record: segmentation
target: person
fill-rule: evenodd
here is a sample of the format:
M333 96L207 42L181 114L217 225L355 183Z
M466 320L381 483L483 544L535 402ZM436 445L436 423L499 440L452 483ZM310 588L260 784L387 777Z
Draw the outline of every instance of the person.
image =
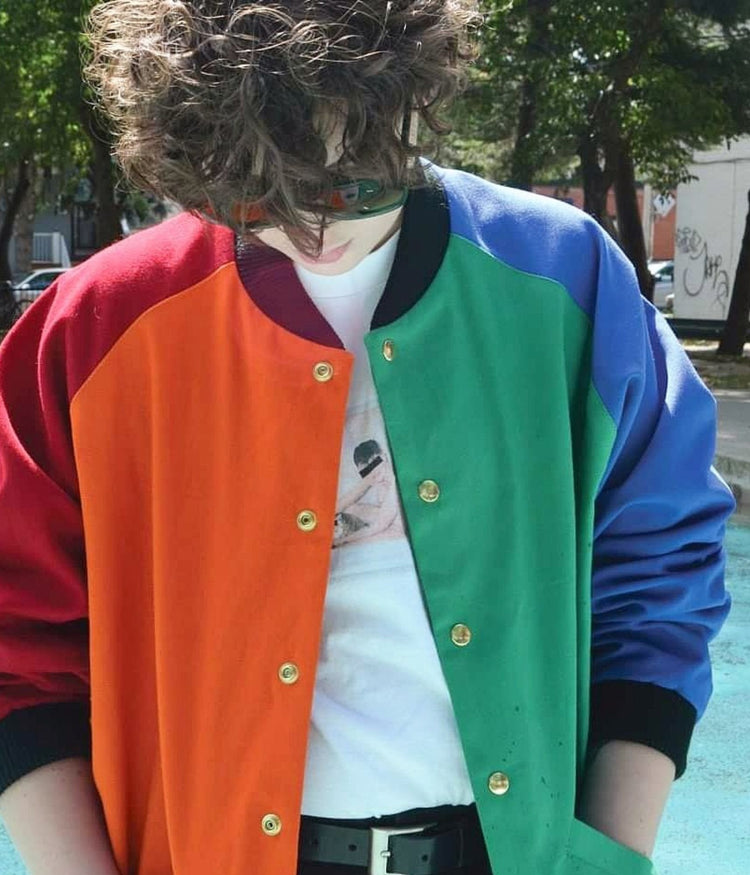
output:
M94 7L90 78L115 125L120 162L135 182L185 211L155 228L136 233L64 275L28 311L3 343L0 363L0 812L32 875L643 875L649 872L658 822L674 776L682 774L694 724L711 695L708 647L729 609L724 587L722 537L733 499L713 469L715 407L663 319L639 295L633 269L595 221L566 205L430 163L414 144L416 121L439 133L472 51L476 10L468 0L109 0ZM360 479L373 518L389 513L388 537L374 531L334 546L334 526L343 529ZM396 489L398 526L387 507Z
M377 440L369 439L356 444L351 457L358 474L359 482L342 492L348 471L342 466L334 527L333 547L338 547L361 539L386 538L392 537L405 539L394 473L389 460ZM351 428L359 419L350 415L347 425Z

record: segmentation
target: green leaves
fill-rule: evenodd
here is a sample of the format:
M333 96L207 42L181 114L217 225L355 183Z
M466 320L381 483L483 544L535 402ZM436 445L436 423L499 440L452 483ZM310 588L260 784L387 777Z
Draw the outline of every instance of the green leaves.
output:
M82 16L91 5L90 0L37 0L33 3L19 3L15 0L0 0L0 43L3 47L0 57L0 122L4 143L0 153L0 174L22 156L34 156L38 165L69 163L72 154L80 158L85 149L85 138L78 122L78 106L81 99L81 82L79 52L79 33Z
M626 143L636 164L655 186L667 189L684 177L692 151L750 131L750 0L597 0L483 0L487 14L478 69L482 77L465 98L458 116L469 114L471 131L494 143L504 142L507 150L523 151L523 162L509 157L506 167L531 166L537 178L572 158L581 143L595 143L603 166L619 142Z
M750 131L750 0L481 0L487 18L480 34L481 54L471 74L468 90L451 115L456 132L438 146L441 159L498 178L527 183L529 178L569 171L582 143L595 144L603 166L615 143L625 142L642 174L657 187L667 189L684 177L692 151ZM90 141L81 124L81 25L96 0L0 0L0 175L24 156L34 156L37 165L85 165L90 159Z

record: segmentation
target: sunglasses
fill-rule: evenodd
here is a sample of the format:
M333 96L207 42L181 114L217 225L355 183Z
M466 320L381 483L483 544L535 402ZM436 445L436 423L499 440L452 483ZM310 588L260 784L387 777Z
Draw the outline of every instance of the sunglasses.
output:
M408 188L389 189L375 180L352 180L339 182L333 188L330 196L324 204L329 210L328 215L335 221L346 221L382 215L400 208L407 201ZM245 207L238 205L235 209L235 219L242 222L248 230L259 230L274 226L262 205L256 205Z

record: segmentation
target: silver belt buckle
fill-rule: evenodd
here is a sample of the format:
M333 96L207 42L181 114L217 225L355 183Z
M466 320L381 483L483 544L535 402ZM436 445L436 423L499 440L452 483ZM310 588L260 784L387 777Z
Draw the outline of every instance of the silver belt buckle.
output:
M436 824L428 823L407 827L376 827L370 828L371 837L370 848L370 860L368 870L368 875L409 875L409 873L398 873L388 872L386 867L391 853L388 846L390 837L395 835L419 833Z

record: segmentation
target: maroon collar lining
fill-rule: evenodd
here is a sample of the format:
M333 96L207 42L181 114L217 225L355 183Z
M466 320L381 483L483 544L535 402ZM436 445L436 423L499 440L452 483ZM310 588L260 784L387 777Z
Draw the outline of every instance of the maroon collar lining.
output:
M248 244L238 240L236 246L236 261L241 280L247 292L255 303L270 319L298 336L326 346L344 348L343 344L333 329L317 309L299 280L292 261L277 250L261 244Z
M450 234L450 219L444 191L437 179L431 179L429 184L410 193L404 209L403 220L395 258L388 281L373 318L372 328L376 328L394 321L409 310L422 296L432 282L442 263ZM298 278L292 261L277 250L260 244L250 244L237 240L235 247L237 268L245 290L265 315L284 328L305 339L327 346L343 349L343 343L312 301Z

